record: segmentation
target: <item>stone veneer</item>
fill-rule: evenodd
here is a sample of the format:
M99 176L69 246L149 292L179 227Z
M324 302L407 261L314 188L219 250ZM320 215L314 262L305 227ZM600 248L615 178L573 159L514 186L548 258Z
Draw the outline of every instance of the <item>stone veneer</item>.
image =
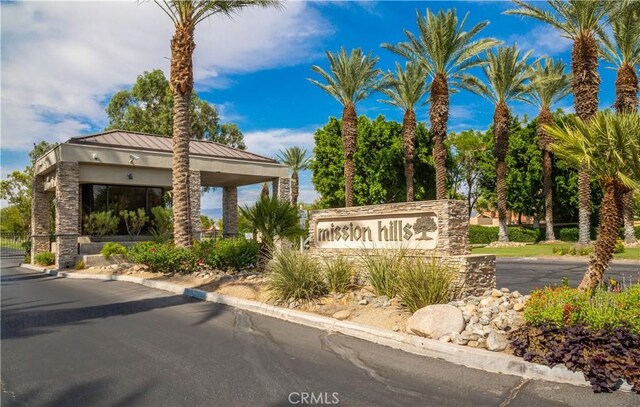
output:
M406 255L412 257L432 257L458 270L457 283L461 290L461 296L474 295L481 295L487 290L495 287L495 255L470 255L469 244L469 229L467 205L465 201L451 200L434 200L344 208L340 208L312 211L310 217L310 255L319 258L332 258L343 256L357 263L361 263L363 253L373 256L382 255L384 251L373 249L320 249L315 243L315 237L316 226L319 220L336 218L365 216L369 217L426 212L436 212L438 226L438 234L435 249L431 250L407 250Z
M76 162L59 162L56 171L56 243L57 248L56 257L56 268L69 268L74 266L78 252L78 238L79 222L78 218L79 206L79 164Z
M223 206L222 210L223 214L223 237L233 237L238 235L238 202L237 187L223 187Z
M50 226L50 218L49 203L50 193L44 191L45 176L35 176L33 181L32 198L31 227L31 237L32 241L31 252L31 263L35 265L35 255L44 252L51 250L49 230Z
M191 170L189 173L189 185L190 189L189 194L190 228L192 239L197 239L198 241L201 237L201 225L200 221L201 201L201 175L200 171Z
M273 189L277 195L278 199L283 202L291 202L291 185L290 178L280 178L274 182Z

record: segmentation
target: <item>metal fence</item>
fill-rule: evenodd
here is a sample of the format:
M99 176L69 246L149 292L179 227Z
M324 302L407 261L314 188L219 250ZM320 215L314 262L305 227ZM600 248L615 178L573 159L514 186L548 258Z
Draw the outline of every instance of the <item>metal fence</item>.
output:
M24 257L28 252L30 245L30 239L28 233L0 232L0 258L17 258Z

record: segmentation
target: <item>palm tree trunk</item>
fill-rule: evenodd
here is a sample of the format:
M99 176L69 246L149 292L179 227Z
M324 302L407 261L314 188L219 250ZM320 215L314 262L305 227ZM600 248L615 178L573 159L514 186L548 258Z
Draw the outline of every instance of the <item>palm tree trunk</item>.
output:
M299 192L299 177L297 172L293 172L291 178L291 203L293 207L297 209L297 205Z
M413 162L414 158L415 144L416 118L415 113L411 108L405 111L403 119L403 148L405 163L404 170L405 168L406 192L406 201L411 203L414 199L414 188L413 184L414 170L414 166Z
M436 199L446 199L446 150L444 146L444 141L446 137L449 108L449 94L446 76L437 73L431 85L430 102L430 111L429 111L431 127L431 134L434 140L433 153L433 157L435 166L436 182Z
M572 51L572 88L576 113L583 121L589 122L598 110L598 96L600 81L598 70L598 49L596 39L591 35L581 35L575 39ZM590 244L590 176L586 167L582 166L579 170L578 182L579 198L579 244Z
M584 276L578 288L583 290L595 288L603 279L604 272L612 258L621 222L622 202L622 195L629 190L616 180L607 180L603 185L604 195L600 209L600 217L598 234L593 253L590 259L587 271Z
M499 102L496 107L494 114L494 124L495 142L494 153L497 159L496 164L496 176L499 225L499 233L498 240L501 242L508 242L507 217L506 190L506 174L507 170L506 163L506 156L508 151L509 137L509 111L507 105L503 102Z
M344 106L342 120L342 134L345 159L344 173L345 181L345 207L349 207L353 206L354 195L353 194L353 181L355 173L355 164L353 160L357 144L357 116L355 108L355 105L350 103Z
M538 126L537 130L539 146L542 150L543 156L543 192L545 200L545 215L546 241L553 241L555 238L553 227L553 191L552 168L552 154L549 148L550 138L544 129L543 125L552 123L553 117L548 107L543 105L538 117Z
M189 109L193 84L193 73L192 58L195 47L194 36L194 25L188 21L176 26L176 30L171 42L171 63L170 86L174 101L173 108L173 153L172 176L173 198L174 240L177 247L189 247L191 243L189 196L189 155L190 121Z
M638 78L634 67L628 64L624 64L617 70L616 87L616 96L615 107L617 112L636 112L638 108ZM623 197L624 239L625 244L633 245L638 243L635 233L633 222L633 191L626 192Z

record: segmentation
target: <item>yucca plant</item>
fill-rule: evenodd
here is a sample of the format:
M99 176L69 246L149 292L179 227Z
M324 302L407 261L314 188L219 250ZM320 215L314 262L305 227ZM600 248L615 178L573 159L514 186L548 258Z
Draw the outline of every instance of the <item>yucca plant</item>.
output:
M288 166L291 173L291 203L295 209L297 205L299 193L299 172L309 169L312 159L307 154L307 150L297 146L293 146L280 151L277 156L278 160L282 163Z
M587 270L579 286L582 289L593 289L602 281L604 272L613 256L621 223L622 207L622 196L630 190L637 187L640 179L640 115L636 113L625 113L615 114L606 111L599 113L588 123L578 117L575 121L552 126L545 125L545 129L555 139L550 148L560 158L576 166L585 165L592 175L598 179L604 191L604 195L600 208L599 228L594 250L589 262Z

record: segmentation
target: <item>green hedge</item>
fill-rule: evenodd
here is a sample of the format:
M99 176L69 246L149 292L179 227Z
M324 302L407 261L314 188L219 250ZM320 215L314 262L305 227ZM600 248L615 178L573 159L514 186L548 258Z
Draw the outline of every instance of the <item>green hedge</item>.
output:
M237 271L256 265L258 256L259 248L257 242L240 237L235 238L228 238L216 241L212 249L205 258L208 265L221 269L226 269L231 268Z
M177 247L170 243L141 242L134 245L129 248L126 256L131 262L143 264L148 266L151 272L165 273L176 272L191 273L197 269L198 257L194 250Z
M469 236L470 244L488 244L498 240L498 227L492 227L476 225L470 225ZM509 226L508 229L509 240L513 242L522 242L533 243L540 240L545 236L540 234L540 229L534 229L517 226Z

